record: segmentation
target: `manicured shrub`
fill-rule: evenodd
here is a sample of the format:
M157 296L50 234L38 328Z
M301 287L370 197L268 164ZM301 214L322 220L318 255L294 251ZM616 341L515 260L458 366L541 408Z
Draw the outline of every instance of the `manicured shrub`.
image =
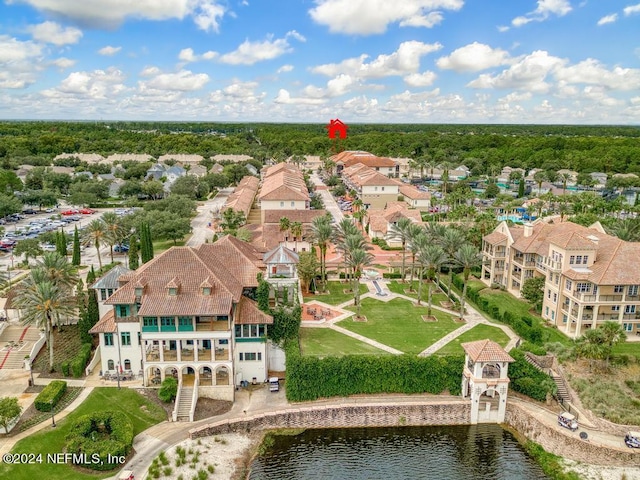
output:
M58 380L54 380L49 383L38 395L34 401L34 405L37 410L44 412L50 412L52 407L56 405L65 392L68 384L64 381Z
M66 451L75 454L84 454L89 462L81 466L96 470L109 470L123 466L118 462L112 457L128 455L132 447L134 435L133 424L124 413L116 411L101 411L82 416L72 425L71 430L67 437ZM97 456L101 461L95 461Z
M90 359L92 346L90 343L83 343L79 352L70 363L70 367L73 377L78 378L83 376L85 367Z
M66 362L62 362L61 365L62 374L66 377L70 376L70 366L68 361L64 361Z
M390 279L400 279L402 276L402 274L393 272L395 273L384 272L383 274L383 278Z
M167 377L162 383L158 393L159 398L163 401L168 403L174 400L177 395L177 391L178 383L176 379L172 377Z
M515 362L510 364L508 373L511 380L510 386L515 391L521 393L539 401L546 401L548 393L554 395L558 388L552 378L526 361L524 353L521 349L513 349L508 353L514 358Z

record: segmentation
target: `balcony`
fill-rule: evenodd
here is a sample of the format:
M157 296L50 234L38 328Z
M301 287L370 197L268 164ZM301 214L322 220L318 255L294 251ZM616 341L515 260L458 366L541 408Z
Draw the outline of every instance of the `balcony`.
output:
M618 321L619 317L619 313L613 313L611 314L599 314L597 317L597 321Z
M526 260L524 264L528 267L534 267L536 266L536 262L533 260Z
M513 263L516 264L520 265L524 265L524 257L522 256L514 256L513 259Z
M496 249L494 256L494 257L499 258L504 258L506 255L506 250L502 249Z
M228 321L214 321L216 320L208 322L196 322L196 331L229 331L230 329Z
M215 353L214 360L217 361L225 361L229 360L229 350L228 348L216 347L215 349Z
M522 271L518 270L520 271L513 271L512 273L512 277L517 279L520 280L522 276Z

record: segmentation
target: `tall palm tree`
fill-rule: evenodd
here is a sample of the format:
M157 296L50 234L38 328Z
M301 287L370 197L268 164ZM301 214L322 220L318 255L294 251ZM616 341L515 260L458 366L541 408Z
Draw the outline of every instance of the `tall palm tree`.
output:
M338 246L338 247L342 252L345 258L345 264L347 268L348 272L345 272L347 276L354 272L349 268L349 260L350 252L356 250L364 250L366 251L371 249L363 235L358 231L357 233L351 234L346 237Z
M79 278L76 269L67 259L56 252L45 252L41 260L37 262L33 272L34 278L41 280L47 280L65 291L70 292L76 287Z
M359 281L363 270L373 262L373 256L365 250L360 248L356 248L349 251L348 258L348 265L352 273L352 289L354 296L354 304L356 307L356 318L360 317L360 296Z
M294 251L298 252L297 251L297 245L298 241L302 239L303 231L302 223L300 222L292 222L290 226L290 230L292 235L294 238Z
M534 175L534 181L537 183L538 187L538 195L540 195L541 187L542 183L547 179L547 175L546 174L543 170L538 170Z
M482 254L473 245L467 244L463 244L455 254L454 259L456 264L463 268L463 289L460 301L460 318L463 319L464 310L464 306L466 295L469 276L472 269L482 265Z
M572 179L572 175L566 172L565 172L560 175L560 178L562 182L563 196L566 194L567 182Z
M406 249L407 240L409 240L410 228L413 222L408 218L402 217L392 224L386 237L390 240L400 241L402 248L402 259L401 280L404 284L405 280Z
M287 234L290 230L291 226L291 222L289 218L287 217L281 217L279 221L279 231L284 232L285 238L289 236Z
M106 235L107 235L104 222L98 219L94 219L88 224L84 233L85 241L92 244L96 248L99 264L100 270L102 267L102 263L100 253L100 248L106 241Z
M418 302L417 300L418 305L421 303L422 281L424 274L424 265L419 255L419 252L427 248L431 241L421 226L419 230L415 230L408 245L410 250L412 253L412 270L410 283L411 287L411 291L415 291L413 288L413 270L415 270L416 258L418 265Z
M418 256L421 264L429 273L430 280L439 278L439 273L442 266L446 264L447 260L447 255L441 246L429 242L425 247L420 249ZM431 316L432 306L432 281L430 281L428 287L428 315Z
M337 250L343 254L343 264L345 268L345 279L346 277L346 257L342 245L345 239L350 235L357 234L361 233L351 219L345 217L336 225L333 233L333 237L335 245Z
M424 228L418 224L412 223L409 228L409 237L407 243L407 247L411 255L411 269L410 280L410 290L413 291L413 283L414 277L416 256L422 243L429 241Z
M312 222L311 229L313 241L320 251L320 260L321 282L323 291L326 291L326 257L329 244L333 236L333 228L331 224L331 216L318 216Z
M107 212L102 215L102 220L104 224L105 232L105 242L109 245L110 249L111 262L114 263L113 250L114 245L119 244L125 239L127 233L122 221L122 218L117 215L113 212Z
M45 331L45 339L49 349L49 369L53 370L54 349L53 328L58 324L60 316L71 315L75 307L75 302L67 290L48 280L36 281L32 278L28 278L25 282L23 287L16 297L16 305L21 311L22 324L32 324Z
M449 283L447 289L449 298L453 301L453 297L451 291L453 275L453 267L456 265L455 260L455 254L466 241L464 233L457 229L449 226L443 233L442 237L439 238L439 242L448 257L449 277Z

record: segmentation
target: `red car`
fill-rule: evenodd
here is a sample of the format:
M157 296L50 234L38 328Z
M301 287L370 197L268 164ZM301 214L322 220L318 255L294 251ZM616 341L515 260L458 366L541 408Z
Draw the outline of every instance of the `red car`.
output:
M61 212L61 215L66 216L78 214L80 212L76 209L69 209Z
M96 211L89 208L82 208L84 209L80 209L79 213L85 215L94 214Z

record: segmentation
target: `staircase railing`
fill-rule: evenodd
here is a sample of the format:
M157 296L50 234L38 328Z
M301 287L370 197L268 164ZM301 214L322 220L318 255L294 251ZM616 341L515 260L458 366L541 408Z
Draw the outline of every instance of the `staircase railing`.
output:
M189 421L193 423L194 419L195 410L198 398L198 392L199 380L197 377L194 382L192 395L191 406L189 414Z
M176 422L178 418L178 411L181 395L182 385L182 381L180 378L178 382L177 392L174 405L174 409L172 415L172 419L175 423Z

